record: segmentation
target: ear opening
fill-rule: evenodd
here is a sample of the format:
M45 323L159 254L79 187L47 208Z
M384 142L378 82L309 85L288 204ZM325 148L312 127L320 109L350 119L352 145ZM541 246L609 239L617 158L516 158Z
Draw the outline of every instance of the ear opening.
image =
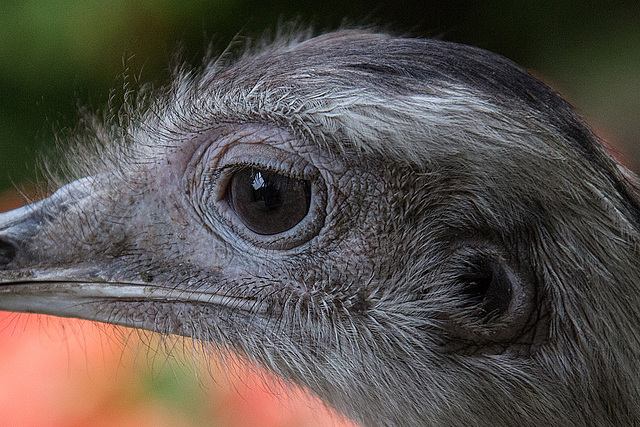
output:
M508 259L497 246L480 246L459 248L450 259L451 275L455 283L451 289L458 304L451 308L449 324L453 348L457 348L456 342L463 346L473 345L475 349L492 344L513 342L526 335L535 321L534 310L536 303L535 285L531 275L522 270L523 266Z
M486 322L504 315L509 309L514 295L514 291L512 282L514 278L506 269L504 262L485 258L478 257L469 263L469 271L464 274L460 279L462 283L462 292L464 300L469 302L473 307L478 307L478 312L481 321Z

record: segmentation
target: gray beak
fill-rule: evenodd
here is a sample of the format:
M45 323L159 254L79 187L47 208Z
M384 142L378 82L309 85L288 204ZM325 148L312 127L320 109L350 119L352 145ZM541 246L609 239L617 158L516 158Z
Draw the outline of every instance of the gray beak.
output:
M188 304L225 305L233 304L234 308L242 308L246 301L215 293L215 286L167 287L162 273L148 274L144 268L130 268L131 263L118 253L122 250L116 242L126 238L128 228L122 223L109 223L99 218L113 212L101 196L107 187L94 178L84 178L63 187L47 199L0 215L0 310L79 318L153 330L158 330L158 323L153 312L161 309L153 306ZM166 269L174 273L175 269Z
M104 321L97 315L94 305L97 301L129 294L135 295L141 292L144 288L108 283L100 277L99 268L89 268L79 263L68 262L62 254L66 251L76 252L76 248L65 248L69 241L59 241L57 247L50 241L56 238L48 233L50 227L56 223L56 219L81 206L90 195L91 179L77 181L62 188L49 198L11 211L0 214L0 310L31 313L39 313Z

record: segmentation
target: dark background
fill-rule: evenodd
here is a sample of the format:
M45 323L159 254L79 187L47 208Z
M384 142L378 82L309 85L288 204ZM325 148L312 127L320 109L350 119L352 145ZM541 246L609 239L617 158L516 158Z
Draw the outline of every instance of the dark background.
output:
M580 0L506 1L481 1L439 0L416 2L377 3L369 1L293 1L201 0L188 2L152 0L130 1L62 0L55 2L36 0L2 0L0 11L0 191L37 179L35 156L54 144L55 137L74 125L79 107L100 108L108 102L110 89L123 87L122 73L139 76L141 81L160 85L166 82L173 52L181 45L185 60L196 65L210 43L220 52L235 35L246 37L258 36L266 29L275 29L278 22L294 19L311 24L319 31L335 28L344 22L352 24L376 24L400 33L439 38L476 45L503 54L540 76L573 103L597 132L619 151L624 161L636 170L640 168L640 87L640 1L601 2Z

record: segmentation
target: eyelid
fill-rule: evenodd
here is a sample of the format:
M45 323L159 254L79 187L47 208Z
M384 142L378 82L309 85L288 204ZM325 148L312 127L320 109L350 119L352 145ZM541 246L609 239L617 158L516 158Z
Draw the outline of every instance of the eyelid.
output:
M216 170L210 177L215 199L218 203L224 200L229 182L235 172L247 167L251 167L280 174L294 179L310 181L312 183L319 177L319 171L307 161L296 155L276 148L259 144L238 144L229 149L218 162Z
M318 175L318 170L300 156L265 144L246 144L235 144L226 151L218 163L217 168L221 170L229 166L237 165L240 167L250 166L275 172L284 174L293 178L311 180Z

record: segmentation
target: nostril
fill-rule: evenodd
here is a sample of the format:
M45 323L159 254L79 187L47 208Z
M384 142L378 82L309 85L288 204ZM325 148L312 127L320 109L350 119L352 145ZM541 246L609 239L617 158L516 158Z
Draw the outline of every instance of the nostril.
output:
M0 240L0 269L4 269L9 263L15 259L16 255L16 249L14 245L4 240Z

